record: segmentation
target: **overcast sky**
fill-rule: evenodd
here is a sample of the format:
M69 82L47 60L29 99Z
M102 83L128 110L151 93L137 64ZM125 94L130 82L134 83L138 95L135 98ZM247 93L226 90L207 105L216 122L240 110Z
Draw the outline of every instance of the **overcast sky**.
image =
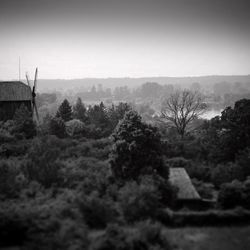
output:
M244 0L125 0L0 0L0 79L13 79L18 77L18 58L21 57L22 78L27 70L33 74L35 67L39 67L40 78L74 78L97 77L133 77L156 76L184 76L250 74L250 0Z

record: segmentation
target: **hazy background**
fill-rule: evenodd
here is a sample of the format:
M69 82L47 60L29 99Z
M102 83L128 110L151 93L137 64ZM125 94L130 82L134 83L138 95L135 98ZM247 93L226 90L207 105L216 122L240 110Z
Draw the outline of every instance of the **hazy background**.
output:
M18 78L18 58L21 57L22 77L24 77L26 71L33 72L35 67L39 66L40 78L54 79L63 78L110 77L180 76L214 75L238 75L249 74L250 64L250 2L246 0L216 0L212 1L198 0L177 0L173 1L165 0L130 0L124 1L98 0L39 0L0 0L0 79L5 80Z

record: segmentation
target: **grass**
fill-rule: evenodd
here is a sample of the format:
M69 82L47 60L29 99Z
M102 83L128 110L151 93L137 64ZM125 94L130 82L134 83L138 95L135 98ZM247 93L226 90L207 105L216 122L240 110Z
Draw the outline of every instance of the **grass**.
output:
M170 229L169 228L164 230L167 237L171 243L175 246L174 249L179 250L241 250L250 250L250 226L246 227L221 227L217 228L213 227L189 227Z

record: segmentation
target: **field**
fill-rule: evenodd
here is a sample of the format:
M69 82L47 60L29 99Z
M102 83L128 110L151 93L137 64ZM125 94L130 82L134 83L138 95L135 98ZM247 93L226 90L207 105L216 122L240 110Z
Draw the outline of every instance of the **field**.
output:
M250 250L250 226L245 227L219 227L215 228L211 227L201 228L191 228L191 227L171 229L166 229L165 233L170 241L175 247L175 249L182 250L243 250Z

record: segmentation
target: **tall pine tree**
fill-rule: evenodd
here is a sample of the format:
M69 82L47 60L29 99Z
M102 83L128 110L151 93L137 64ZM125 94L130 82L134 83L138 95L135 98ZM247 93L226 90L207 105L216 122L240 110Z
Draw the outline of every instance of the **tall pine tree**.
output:
M56 117L60 117L61 118L66 122L72 119L72 108L70 104L66 98L59 107L58 111L57 112Z
M85 107L83 103L82 102L81 98L78 98L76 103L73 107L73 117L76 119L78 119L82 121L82 122L86 122L87 120L86 108Z

